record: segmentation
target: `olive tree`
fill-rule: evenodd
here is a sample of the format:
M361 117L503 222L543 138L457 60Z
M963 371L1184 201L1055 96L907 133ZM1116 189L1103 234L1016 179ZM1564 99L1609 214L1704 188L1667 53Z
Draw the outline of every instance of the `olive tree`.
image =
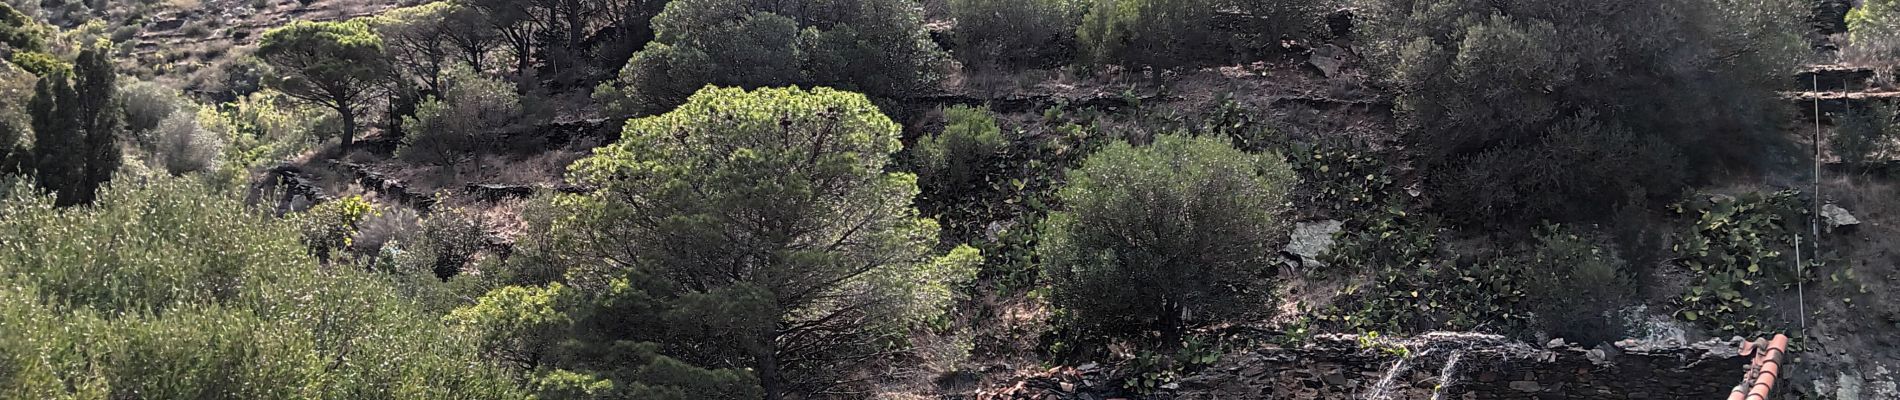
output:
M389 69L382 39L361 21L339 22L299 22L265 31L255 55L274 67L274 73L266 78L268 85L290 97L332 109L338 113L343 125L342 142L345 147L352 145L358 124L356 120L359 109L380 91Z
M1050 283L1053 303L1061 309L1064 323L1088 333L1133 339L1148 332L1159 332L1165 346L1191 324L1229 317L1255 303L1247 302L1267 290L1256 285L1274 260L1273 243L1284 237L1286 200L1297 179L1288 163L1277 154L1247 154L1218 138L1163 135L1146 147L1117 142L1088 157L1078 169L1071 170L1057 196L1064 208L1049 215L1041 224L1043 235L1036 251L1043 261L1043 273Z
M890 344L906 342L908 329L943 313L954 287L972 278L979 258L967 245L941 252L936 222L920 216L911 203L918 193L915 175L885 171L900 146L899 128L862 95L834 90L706 88L674 112L629 121L620 141L573 165L569 178L600 190L560 200L569 216L556 228L558 244L532 247L557 249L569 265L564 283L583 306L571 311L575 345L551 363L565 372L548 377L606 379L630 397L639 391L706 386L718 378L719 393L687 391L691 398L780 397L812 394L834 386L858 364L886 355Z

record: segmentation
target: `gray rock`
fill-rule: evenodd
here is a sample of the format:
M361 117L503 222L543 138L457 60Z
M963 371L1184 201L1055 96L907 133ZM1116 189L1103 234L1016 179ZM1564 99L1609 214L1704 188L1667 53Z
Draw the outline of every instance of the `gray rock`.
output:
M1541 385L1535 381L1513 381L1508 385L1511 389L1523 392L1537 392L1542 390Z
M1821 210L1821 215L1828 225L1830 230L1845 227L1855 226L1861 223L1860 221L1845 209L1831 203L1823 206Z
M1350 54L1347 50L1335 45L1328 44L1311 49L1308 64L1319 70L1322 76L1329 78L1336 77L1338 72L1345 63Z
M1317 259L1335 244L1334 236L1342 230L1343 223L1337 220L1327 220L1323 221L1297 223L1289 241L1282 251L1294 258L1294 266L1303 269L1313 269L1325 267L1324 263Z

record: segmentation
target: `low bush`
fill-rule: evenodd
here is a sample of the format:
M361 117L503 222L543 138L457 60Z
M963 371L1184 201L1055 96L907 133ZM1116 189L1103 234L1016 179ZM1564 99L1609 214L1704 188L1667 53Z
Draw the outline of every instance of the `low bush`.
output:
M984 178L985 172L992 168L990 164L1007 145L995 119L987 108L954 106L943 110L946 127L942 132L919 139L912 153L918 168L919 184L929 197L943 201L952 194L965 192L973 188Z
M1298 178L1279 154L1244 154L1221 139L1164 134L1147 146L1137 147L1121 141L1090 155L1080 168L1068 172L1068 181L1057 194L1065 209L1050 214L1042 225L1043 236L1037 247L1062 323L1088 335L1142 341L1147 333L1160 332L1164 346L1172 346L1186 327L1235 316L1269 289L1257 285L1271 269L1273 247L1284 235L1284 200Z
M323 268L302 251L295 230L285 222L251 212L236 199L221 196L189 180L163 177L141 184L109 187L93 206L55 209L52 199L17 186L0 203L0 285L10 289L0 292L0 396L5 398L488 399L522 398L511 378L480 354L474 338L448 329L435 317L422 313L380 277L349 268Z
M1589 344L1619 339L1625 330L1609 314L1630 302L1632 282L1627 275L1627 265L1611 245L1597 234L1577 231L1568 227L1549 225L1537 230L1531 249L1513 260L1528 275L1527 298L1537 327L1552 336L1566 338L1572 342Z
M226 134L210 130L199 122L200 113L193 109L180 109L162 121L150 134L151 145L149 152L152 161L173 175L213 170L217 167L224 147Z
M1785 258L1792 251L1793 239L1807 216L1807 209L1795 191L1782 191L1771 193L1750 193L1738 197L1720 196L1699 197L1674 204L1671 209L1691 224L1679 233L1675 248L1677 264L1690 271L1693 281L1677 301L1676 317L1725 334L1753 335L1775 330L1759 318L1766 312L1754 302L1760 295L1809 277L1797 275L1797 268ZM1810 272L1818 270L1815 264L1804 269ZM1813 258L1802 262L1814 263Z

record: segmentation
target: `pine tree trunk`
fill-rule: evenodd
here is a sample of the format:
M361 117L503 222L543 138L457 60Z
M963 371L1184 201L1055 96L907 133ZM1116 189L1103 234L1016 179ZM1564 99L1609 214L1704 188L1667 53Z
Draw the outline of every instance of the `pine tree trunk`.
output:
M775 346L769 338L767 342L763 347L764 351L757 357L760 383L764 393L764 400L780 400L784 396L780 393L783 389L780 380Z
M343 132L341 138L341 147L346 149L353 146L356 132L356 126L355 115L349 106L337 107L343 126Z

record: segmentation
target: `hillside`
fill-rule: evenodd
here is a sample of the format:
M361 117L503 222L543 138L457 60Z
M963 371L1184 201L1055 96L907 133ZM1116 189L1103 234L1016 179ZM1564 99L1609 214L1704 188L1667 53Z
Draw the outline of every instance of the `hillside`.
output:
M1773 398L1896 398L1900 364L1900 204L1893 201L1900 153L1900 3L1787 0L1746 3L1692 0L1680 7L1625 0L1489 2L1482 1L970 0L602 0L9 2L0 24L0 184L0 286L17 287L0 311L0 398L878 398L882 399L1565 398L1713 398L1758 381L1742 342L1782 334L1789 338ZM204 349L204 362L182 363L179 349Z

